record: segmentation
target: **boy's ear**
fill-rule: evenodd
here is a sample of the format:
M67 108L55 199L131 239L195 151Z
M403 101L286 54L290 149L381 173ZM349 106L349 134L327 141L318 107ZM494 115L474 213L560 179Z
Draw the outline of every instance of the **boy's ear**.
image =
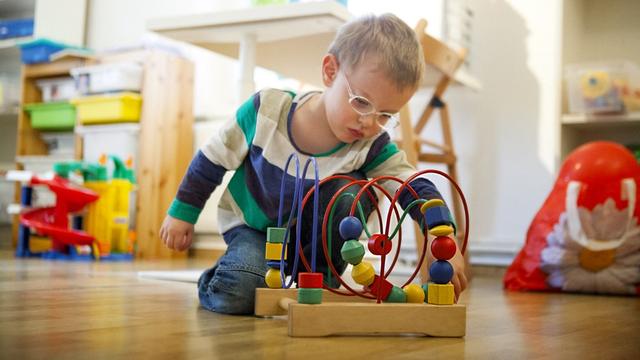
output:
M333 82L337 76L339 68L339 65L336 57L332 54L326 54L322 60L322 76L323 84L328 87L332 85Z

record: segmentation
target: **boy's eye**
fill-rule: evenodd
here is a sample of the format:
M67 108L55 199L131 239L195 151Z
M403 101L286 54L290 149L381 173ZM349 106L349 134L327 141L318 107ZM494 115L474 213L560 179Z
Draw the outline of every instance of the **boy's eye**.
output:
M370 103L365 99L359 97L355 97L354 100L358 106L365 107L371 106L370 105Z

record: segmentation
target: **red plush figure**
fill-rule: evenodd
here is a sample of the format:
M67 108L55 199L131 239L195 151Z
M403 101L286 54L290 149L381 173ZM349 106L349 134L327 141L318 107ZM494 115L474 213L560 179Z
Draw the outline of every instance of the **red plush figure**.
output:
M580 147L568 156L563 164L553 189L530 225L524 247L508 269L504 279L505 288L512 290L535 290L640 295L640 208L638 187L640 183L640 166L631 152L619 144L607 142L593 142Z

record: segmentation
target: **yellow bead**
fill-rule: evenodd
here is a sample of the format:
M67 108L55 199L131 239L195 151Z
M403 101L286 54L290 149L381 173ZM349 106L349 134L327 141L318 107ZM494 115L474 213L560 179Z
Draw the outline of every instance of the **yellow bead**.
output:
M452 305L454 302L454 286L450 283L446 284L442 284L428 283L428 303L436 305Z
M375 276L375 272L373 267L371 263L363 261L358 264L354 266L351 273L353 280L357 283L361 285L368 286L373 282Z
M437 206L444 206L444 201L440 199L432 199L423 203L420 208L421 213L424 214L428 208L434 207Z
M449 225L440 225L430 229L429 228L429 233L434 236L448 236L453 233L453 227Z
M270 260L280 260L281 258L282 251L283 245L282 243L271 243L267 242L265 246L265 259ZM285 250L284 259L286 260L287 258L287 254Z
M407 302L408 303L423 303L424 301L425 296L424 291L420 285L414 284L409 284L403 288L404 293L406 294Z
M270 268L265 275L265 281L266 285L270 288L282 288L282 284L281 280L280 271L281 270L277 269Z

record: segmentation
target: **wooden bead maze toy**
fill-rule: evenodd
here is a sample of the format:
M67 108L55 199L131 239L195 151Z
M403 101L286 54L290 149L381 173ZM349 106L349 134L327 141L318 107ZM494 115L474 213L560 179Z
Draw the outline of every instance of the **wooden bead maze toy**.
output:
M469 214L464 195L458 185L446 174L437 170L422 170L405 181L385 175L368 181L341 175L331 176L319 182L317 164L313 157L308 160L300 178L298 157L293 153L286 163L281 189L282 194L289 164L294 158L296 167L296 179L291 212L287 226L282 226L283 199L281 194L277 227L269 228L267 232L266 257L270 268L265 275L266 288L256 288L255 311L256 316L288 315L288 335L294 337L312 337L336 335L401 335L410 334L443 337L464 337L466 329L466 306L454 303L454 289L451 281L455 271L449 261L456 253L456 243L451 237L456 226L448 209L441 199L422 200L408 184L417 177L430 173L442 176L452 182L464 205L465 225L468 230ZM419 207L423 215L421 226L424 230L425 239L429 234L435 237L430 249L435 259L429 270L431 282L422 286L411 283L418 274L427 252L427 240L424 241L415 270L402 286L396 286L387 279L394 269L400 253L402 235L401 224L413 207ZM293 218L301 219L302 210L313 194L312 254L310 264L301 248L301 226L296 226L295 249L292 273L298 274L297 289L292 288L294 276L287 283L285 271L288 260L286 250ZM339 222L339 232L344 241L340 253L343 260L353 265L351 276L356 283L363 286L361 290L355 290L346 283L335 268L331 259L333 213L337 202L344 197L353 197L349 215ZM325 278L324 274L316 271L317 226L320 185L337 178L350 181L335 193L326 208L322 228L322 244L324 255L330 270ZM368 196L375 204L380 233L370 233L359 200L362 195ZM364 259L365 249L359 239L363 230L368 237L367 246L371 254L380 257L380 271L376 274L374 266ZM391 203L385 221L372 193L371 188L379 190ZM310 164L315 165L315 184L303 197L303 182ZM400 216L397 207L399 196L405 188L415 197ZM394 181L400 184L395 196L391 196L378 182ZM335 289L328 286L331 275L345 288ZM394 241L397 242L390 267L385 269ZM354 184L361 187L356 196L345 191ZM464 255L468 238L467 229L461 250ZM392 215L396 220L396 227L391 228ZM305 268L298 272L299 261Z

